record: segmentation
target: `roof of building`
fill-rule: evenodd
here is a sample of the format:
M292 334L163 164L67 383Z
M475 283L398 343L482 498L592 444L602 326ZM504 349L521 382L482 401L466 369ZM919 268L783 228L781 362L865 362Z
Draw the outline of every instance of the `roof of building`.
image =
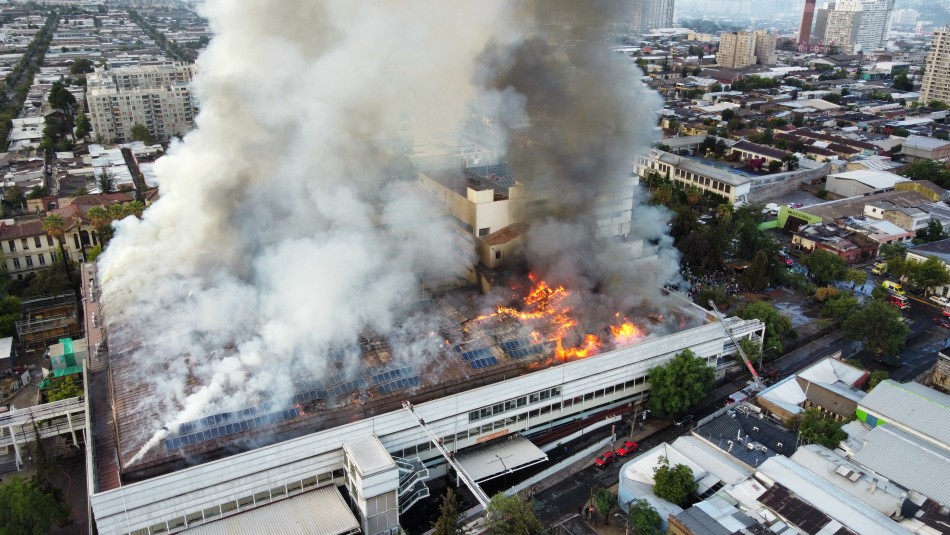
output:
M914 180L907 183L903 183L902 187L917 186L927 189L933 192L944 196L947 192L947 190L928 180Z
M914 430L935 440L944 445L950 445L950 428L947 424L950 420L950 396L916 383L901 384L891 380L885 380L878 384L860 403L861 407L879 414L885 422L898 424Z
M720 496L714 496L706 500L698 503L675 516L677 520L688 528L693 535L731 535L735 533L742 533L742 529L749 528L755 529L761 527L750 517ZM769 533L766 529L765 533Z
M936 257L946 262L950 263L950 238L933 242L915 246L909 249L908 252L927 257Z
M20 221L9 224L5 221L0 221L0 239L13 239L44 235L47 234L43 225L43 220L38 220Z
M475 481L480 481L523 467L547 460L547 455L529 440L520 434L511 434L502 439L486 445L465 450L457 455L456 460Z
M853 461L910 490L915 491L940 503L950 503L950 451L889 425L879 425L865 436L863 446L852 458ZM945 419L942 424L947 425Z
M376 436L371 435L363 437L358 440L344 441L343 446L344 450L350 455L360 473L364 478L375 473L394 468L395 464L392 458Z
M528 224L524 222L519 222L507 226L490 234L483 239L484 243L490 246L505 244L524 234L528 227Z
M661 151L657 151L659 154L659 160L672 166L735 186L745 185L751 182L751 179L742 175L730 172L726 170L711 166L689 158Z
M767 420L761 419L752 411L735 411L731 414L724 414L696 428L693 432L750 467L755 468L771 457L782 454L792 454L796 448L796 438L794 433ZM752 444L751 450L748 444Z
M791 155L791 153L786 151L767 146L754 143L746 140L742 140L732 146L732 150L739 150L761 155L781 160Z
M360 526L337 488L332 484L311 491L212 522L185 531L191 535L262 535L266 534L341 535L359 532Z
M758 396L778 406L792 414L796 414L805 410L801 407L808 398L822 407L832 411L838 404L838 400L831 399L825 393L830 392L855 402L859 401L863 396L863 392L854 387L866 378L867 372L832 358L826 358L797 374L784 379L760 392ZM818 389L809 388L810 384L821 385ZM853 415L853 404L850 411Z
M855 533L843 526L839 522L794 494L781 484L775 483L758 499L761 504L770 509L796 527L808 534L826 534L842 535Z
M950 141L941 140L936 138L914 135L909 135L902 144L904 149L909 149L907 148L931 151L945 147L950 146Z
M907 179L895 174L883 171L869 170L859 170L840 173L833 173L827 177L844 180L854 180L875 189L880 189L893 188L896 183L909 181Z
M808 213L821 217L825 222L829 223L846 216L861 215L864 211L864 206L875 202L886 201L903 208L923 206L932 201L917 191L894 190L870 195L836 200L810 206L805 209Z
M784 516L804 529L808 533L818 533L822 526L817 525L823 521L818 514L838 522L856 534L886 534L890 533L906 535L910 532L872 507L821 478L787 457L776 456L769 459L758 469L758 473L776 484L760 498L760 502L774 508L779 507L786 512ZM806 524L813 523L818 529L807 529L798 522ZM824 531L828 533L840 533L840 531ZM795 520L790 514L799 519Z

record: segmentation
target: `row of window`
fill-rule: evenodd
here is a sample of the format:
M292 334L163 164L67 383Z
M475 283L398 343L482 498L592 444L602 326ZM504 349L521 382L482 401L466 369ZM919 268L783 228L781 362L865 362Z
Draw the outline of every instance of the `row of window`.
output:
M39 266L46 266L47 264L45 254L41 253L37 255L37 261ZM25 262L25 267L28 268L34 267L34 262L32 256L26 256L22 258ZM21 259L19 258L12 258L13 270L18 270L22 268ZM50 252L50 264L55 263L56 259L56 252Z
M8 246L9 252L17 252L17 247L16 240L8 240ZM42 243L41 236L34 236L33 241L35 248L39 248L43 246ZM29 250L29 238L21 238L20 241L23 250ZM52 247L54 243L52 236L46 234L46 241L48 246Z
M702 175L686 171L676 167L675 176L682 179L685 181L691 181L705 187L728 193L732 191L732 186L721 182L717 180L711 179Z
M489 434L509 427L518 423L533 419L551 413L569 409L575 406L590 402L603 397L644 385L646 381L646 377L641 377L594 391L586 394L548 405L543 406L529 411L503 418L451 435L442 438L442 444L447 445L454 442ZM434 447L431 442L426 441L393 453L393 456L403 458L411 458L427 452Z
M305 490L324 485L344 477L344 469L338 469L331 472L327 472L285 485L280 486L219 505L215 506L148 527L133 531L129 535L149 535L168 532L180 528L214 520L240 512L246 509L288 496L300 493Z
M533 393L485 407L469 412L469 422L474 422L483 419L489 418L494 415L537 403L549 399L559 396L561 391L560 387L553 388Z

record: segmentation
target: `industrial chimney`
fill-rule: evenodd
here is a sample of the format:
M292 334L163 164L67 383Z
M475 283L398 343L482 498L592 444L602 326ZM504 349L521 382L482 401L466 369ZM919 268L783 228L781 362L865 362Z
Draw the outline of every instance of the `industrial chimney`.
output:
M805 3L798 35L798 41L799 45L808 46L813 22L816 0L805 0Z

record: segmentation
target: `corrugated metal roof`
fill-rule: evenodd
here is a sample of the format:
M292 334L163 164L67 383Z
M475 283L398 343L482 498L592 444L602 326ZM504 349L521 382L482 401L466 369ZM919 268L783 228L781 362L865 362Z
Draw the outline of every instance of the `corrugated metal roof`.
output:
M947 424L950 420L950 396L916 383L901 384L890 380L880 382L858 405L879 415L887 422L902 425L934 439L945 445L950 444L950 428Z
M950 503L950 452L891 426L884 425L873 429L865 438L865 445L851 460L866 467L902 486L920 493L940 503ZM946 425L946 419L942 423Z
M217 521L186 530L186 533L197 535L264 535L268 534L293 535L341 535L355 532L360 529L359 523L347 506L338 489L333 484Z
M507 471L511 471L528 464L547 459L547 455L530 441L522 436L516 434L490 445L459 453L455 458L474 480L478 481Z

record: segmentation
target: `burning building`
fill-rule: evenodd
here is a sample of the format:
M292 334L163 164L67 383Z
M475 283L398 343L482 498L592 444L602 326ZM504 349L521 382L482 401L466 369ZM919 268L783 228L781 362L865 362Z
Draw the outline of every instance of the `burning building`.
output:
M521 451L514 469L544 460L543 448L578 426L610 425L648 394L647 372L687 348L713 365L734 350L721 324L685 300L663 318L626 316L596 332L576 332L577 320L566 306L567 290L535 281L530 292L511 306L501 305L486 314L478 314L464 294L452 293L416 305L437 310L443 321L436 332L421 334L419 343L432 344L439 357L423 368L401 365L387 341L366 336L356 345L337 349L330 358L340 366L334 374L317 380L303 377L271 401L186 422L133 463L161 410L142 404L150 384L137 381L135 350L142 333L138 328L108 323L108 340L100 340L105 330L92 327L90 342L109 349L92 362L90 377L93 440L88 441L91 502L99 533L170 533L216 520L329 484L348 487L365 533L378 533L397 526L399 515L426 494L424 480L444 474L447 466L430 437L400 405L407 399L442 446L463 461L496 444ZM386 467L373 486L365 486L354 444L375 444L362 462ZM760 322L728 319L734 335L760 341L765 327ZM93 296L89 314L97 314L93 265L84 265L84 295ZM492 479L506 469L481 465L468 468L480 480Z
M125 218L96 266L84 266L87 306L99 321L87 321L92 440L87 441L92 509L100 533L153 533L179 531L326 488L344 488L362 531L371 535L396 529L400 513L426 494L425 480L442 475L453 458L476 482L498 475L482 448L512 448L512 469L541 461L550 441L615 420L648 392L647 372L686 348L713 364L734 351L721 325L699 308L661 289L677 281L678 257L666 230L670 215L650 204L630 171L635 148L650 144L658 98L641 85L636 67L614 53L601 31L611 16L601 5L558 0L544 3L557 43L526 25L509 0L457 3L408 0L381 3L268 0L209 0L201 5L216 35L200 58L196 94L203 106L195 129L155 164L163 195L139 218ZM467 150L462 125L472 109L491 120L478 161ZM445 136L445 158L426 151L423 166L413 165L414 142ZM762 323L731 319L736 336L761 339ZM470 163L450 174L437 171L446 160Z

